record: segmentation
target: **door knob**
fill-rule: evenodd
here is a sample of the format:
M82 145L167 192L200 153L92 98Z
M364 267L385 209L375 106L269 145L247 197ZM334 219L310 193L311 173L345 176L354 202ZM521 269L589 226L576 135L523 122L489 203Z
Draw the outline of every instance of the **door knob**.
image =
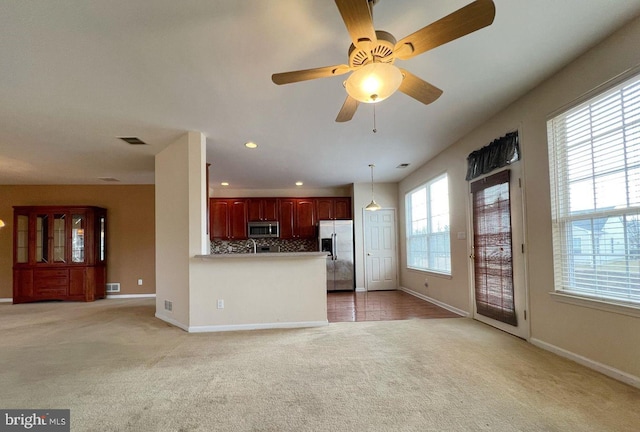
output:
M368 256L372 256L372 254L371 253L367 253Z

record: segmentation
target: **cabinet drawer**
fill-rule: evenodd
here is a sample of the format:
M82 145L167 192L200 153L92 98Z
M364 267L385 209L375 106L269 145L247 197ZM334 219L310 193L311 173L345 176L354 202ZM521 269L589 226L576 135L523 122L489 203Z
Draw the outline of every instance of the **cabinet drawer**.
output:
M43 289L50 289L48 288L55 289L61 288L65 290L68 285L68 278L52 278L48 279L34 279L34 287L37 292Z
M69 273L67 269L38 269L34 271L34 279L47 279L68 278Z
M67 291L66 287L41 287L43 288L36 287L34 290L35 294L40 298L61 297L67 297Z

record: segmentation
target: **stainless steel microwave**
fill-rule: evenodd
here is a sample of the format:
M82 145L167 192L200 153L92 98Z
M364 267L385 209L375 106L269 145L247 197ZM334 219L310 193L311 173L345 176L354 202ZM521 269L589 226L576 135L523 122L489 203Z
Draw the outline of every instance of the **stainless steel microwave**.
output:
M248 222L248 238L278 238L280 234L278 221L266 221L262 222Z

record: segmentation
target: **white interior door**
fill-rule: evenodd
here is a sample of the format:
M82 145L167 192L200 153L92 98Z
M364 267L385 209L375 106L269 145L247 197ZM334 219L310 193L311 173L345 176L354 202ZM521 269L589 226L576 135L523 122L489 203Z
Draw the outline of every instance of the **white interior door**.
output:
M529 329L527 313L527 295L524 250L524 233L520 163L515 163L507 170L471 181L471 201L472 229L471 278L474 318L480 321L525 339L529 338ZM506 309L505 315L500 309Z
M366 287L367 291L380 290L393 290L397 289L397 262L395 209L382 209L377 211L364 211L365 247L365 257Z

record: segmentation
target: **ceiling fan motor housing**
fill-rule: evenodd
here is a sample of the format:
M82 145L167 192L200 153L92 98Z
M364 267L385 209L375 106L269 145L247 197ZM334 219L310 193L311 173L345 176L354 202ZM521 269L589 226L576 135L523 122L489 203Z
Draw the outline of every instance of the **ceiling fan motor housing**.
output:
M385 31L376 30L376 34L377 40L374 46L368 42L360 43L356 46L351 44L348 52L349 58L349 65L353 68L358 68L370 63L386 63L393 64L395 60L393 53L394 48L396 44L396 40L393 35Z

